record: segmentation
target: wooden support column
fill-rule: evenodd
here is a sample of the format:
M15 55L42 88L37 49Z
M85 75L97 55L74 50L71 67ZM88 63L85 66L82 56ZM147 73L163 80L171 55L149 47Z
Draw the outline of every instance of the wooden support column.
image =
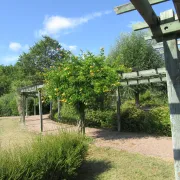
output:
M165 62L167 73L166 75L167 79L168 98L170 111L170 119L171 123L172 139L173 144L174 160L175 174L176 180L180 180L180 62L179 51L178 49L176 36L174 34L174 40L172 37L168 39L168 38L164 39L163 43L164 47ZM161 14L161 20L166 21L172 21L174 18L174 14L169 12L165 12Z
M61 118L60 117L60 100L58 96L57 100L58 106L58 120L59 122Z
M54 118L52 116L52 99L50 102L50 119Z
M26 107L26 116L28 116L28 97L26 95L25 99Z
M22 121L25 126L25 96L23 92L22 97Z
M121 104L120 93L120 87L118 87L117 92L117 122L118 128L118 132L121 132L121 122L120 109Z
M40 122L41 128L41 132L43 132L43 123L42 110L42 103L41 94L41 90L38 91L39 101L39 108Z
M36 115L36 97L34 97L34 115Z

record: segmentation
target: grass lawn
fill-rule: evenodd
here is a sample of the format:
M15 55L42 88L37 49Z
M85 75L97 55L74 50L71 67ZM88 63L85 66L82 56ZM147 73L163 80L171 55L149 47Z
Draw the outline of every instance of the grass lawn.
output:
M96 180L94 179L101 180L167 180L174 180L174 173L173 162L168 162L160 159L149 157L147 157L142 155L129 153L127 152L114 150L110 148L99 148L92 145L89 150L87 158L87 160L83 165L80 170L79 175L76 180Z
M75 179L80 180L139 180L169 180L174 179L174 173L173 162L170 162L155 158L153 158L137 154L128 153L128 152L114 150L110 148L99 148L92 144L90 146L86 160L80 169L78 177ZM19 125L19 118L0 118L0 144L2 148L12 147L12 145L23 145L29 142L35 135L26 131L23 127Z

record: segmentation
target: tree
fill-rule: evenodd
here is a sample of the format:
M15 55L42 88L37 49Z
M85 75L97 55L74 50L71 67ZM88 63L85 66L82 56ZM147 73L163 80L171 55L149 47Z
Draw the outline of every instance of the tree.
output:
M61 102L68 103L74 105L76 109L80 116L80 122L81 132L85 134L85 108L89 105L95 102L97 96L104 94L115 89L119 85L117 73L116 73L115 69L107 65L105 61L104 51L102 48L100 55L94 55L89 52L79 57L75 56L71 56L71 61L63 62L65 63L60 63L58 67L54 66L49 70L45 74L45 87L46 91L49 96L49 98L54 99L59 98Z
M134 32L130 34L121 34L120 38L118 38L114 46L112 47L108 56L108 63L113 65L114 66L124 65L124 66L128 68L132 68L132 71L137 71L150 69L157 68L164 66L164 63L161 56L157 51L153 49L152 44L144 40L144 34L142 33L138 33ZM139 106L139 93L144 91L147 87L148 86L141 85L131 88L134 92L135 100L136 105Z
M25 75L26 79L30 79L34 82L32 83L42 83L43 79L42 73L45 71L43 70L51 67L49 66L53 66L57 64L55 63L62 62L68 55L69 57L71 53L70 52L63 49L59 42L47 36L44 36L43 39L38 42L32 47L30 49L28 53L24 53L20 56L16 66L19 67L21 70L24 77Z

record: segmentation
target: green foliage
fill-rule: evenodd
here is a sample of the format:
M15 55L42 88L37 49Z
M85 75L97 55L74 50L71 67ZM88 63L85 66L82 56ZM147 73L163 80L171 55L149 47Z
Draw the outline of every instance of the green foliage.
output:
M88 146L88 142L86 138L77 134L60 133L59 135L48 135L40 137L31 144L31 146L22 147L18 147L13 150L4 151L0 149L0 180L7 180L5 179L13 180L17 179L20 180L28 179L35 180L57 180L55 179L64 180L68 180L72 178L77 175L77 170L80 166L86 154Z
M92 127L110 128L115 128L116 124L116 112L111 110L103 110L105 111L97 110L93 110L87 109L86 114L86 120L87 126Z
M42 74L44 71L44 69L49 68L59 62L61 62L66 58L64 57L69 56L70 52L63 49L59 42L47 36L44 36L42 40L38 41L35 45L31 47L28 53L24 53L20 56L18 62L16 63L17 69L18 67L21 72L21 74L24 76L21 78L25 78L30 80L34 83L36 84L38 83L42 83L43 78Z
M15 94L13 93L9 93L11 94L6 94L0 97L0 116L12 116L12 115L14 116L19 115L17 106Z
M113 64L118 65L123 64L125 67L132 68L133 71L136 71L149 69L161 67L164 65L161 55L155 50L153 48L151 44L144 40L144 35L145 34L141 33L134 32L130 34L121 34L120 36L117 40L115 44L111 49L108 59L109 62Z
M129 102L124 103L121 108L122 130L128 132L143 132L150 133L154 134L161 135L171 136L171 131L169 115L169 111L167 106L157 107L147 110L138 108L134 105L132 101L127 101Z
M96 56L89 52L80 57L72 56L70 61L63 63L59 64L59 66L52 67L45 75L46 89L49 95L49 98L55 98L59 97L62 102L66 102L74 105L79 102L83 102L85 104L90 104L95 101L95 99L97 96L115 89L119 85L118 78L116 71L105 63L105 59L104 52L101 50L101 54Z

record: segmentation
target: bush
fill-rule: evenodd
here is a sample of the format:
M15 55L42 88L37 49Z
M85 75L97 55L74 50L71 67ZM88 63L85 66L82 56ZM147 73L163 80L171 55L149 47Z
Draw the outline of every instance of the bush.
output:
M75 134L62 133L56 136L52 135L42 136L32 143L31 147L17 148L14 150L5 151L1 150L0 155L0 179L3 180L7 179L12 180L18 179L19 180L29 179L34 180L49 180L64 179L62 180L69 179L73 178L77 174L77 170L80 166L86 154L88 145L87 140L84 136L79 135Z
M122 130L128 132L143 132L150 133L154 134L161 135L171 136L171 129L169 117L169 112L168 107L164 106L160 107L155 107L147 111L144 110L136 107L131 101L129 101L122 105L121 110Z
M98 110L93 110L90 109L86 110L86 122L87 126L91 127L95 127L110 128L114 128L116 125L116 112L115 112L112 110L106 110L102 111Z
M11 94L6 94L0 97L0 116L14 116L19 115L17 106L15 94L13 93L9 93Z
M66 104L64 103L61 108L60 113L61 118L61 122L71 124L77 124L77 122L79 119L79 117L75 109L72 105ZM56 122L58 119L58 114L56 109L56 113L55 111L53 118Z

